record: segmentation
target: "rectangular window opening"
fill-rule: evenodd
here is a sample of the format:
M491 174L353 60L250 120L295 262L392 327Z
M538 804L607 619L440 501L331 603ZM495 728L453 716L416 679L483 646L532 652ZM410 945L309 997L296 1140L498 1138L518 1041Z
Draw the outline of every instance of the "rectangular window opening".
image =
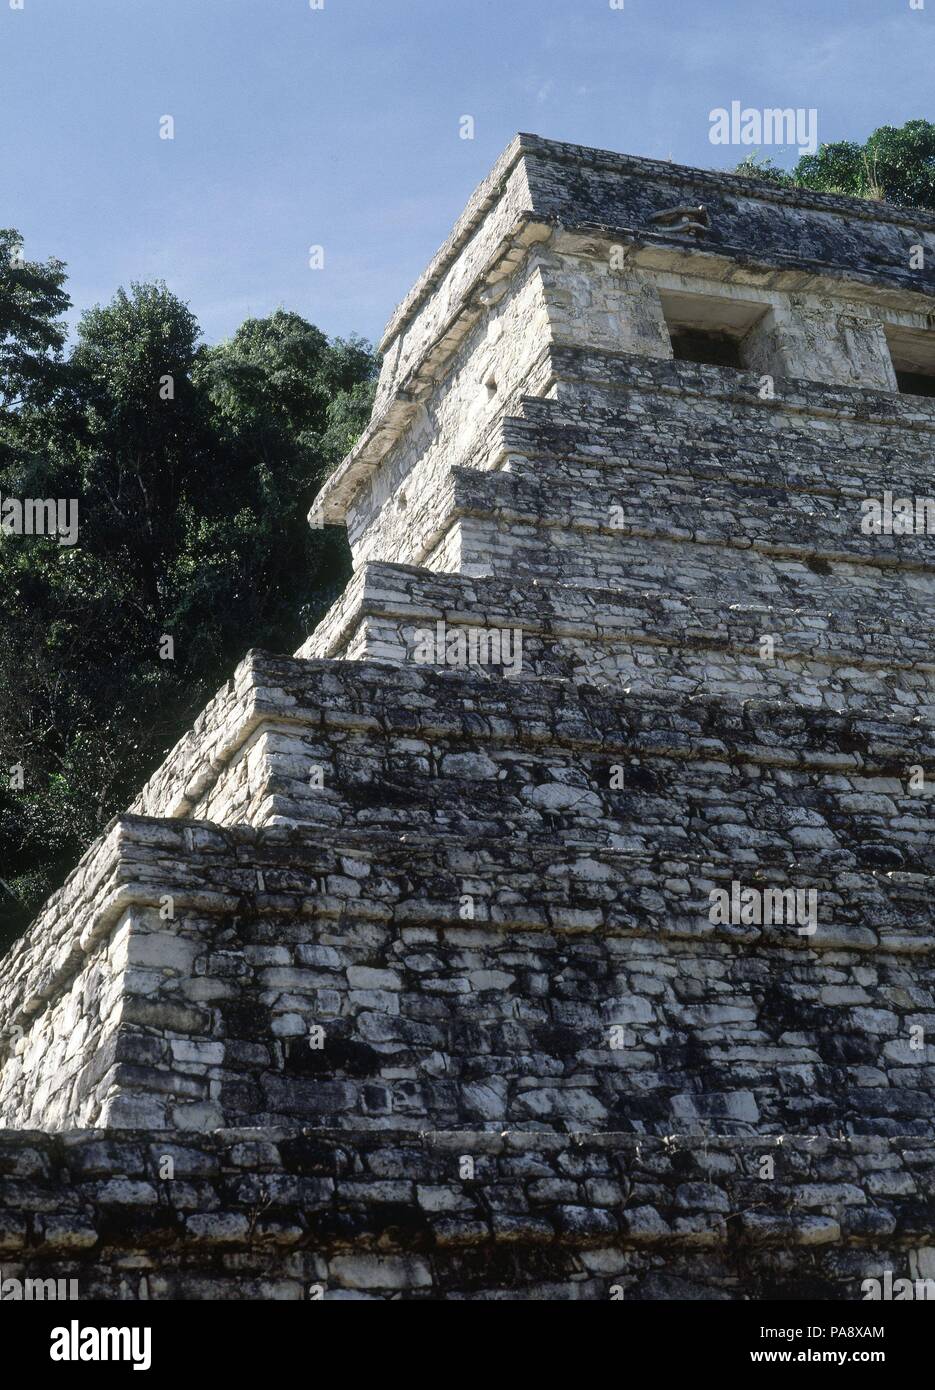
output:
M743 341L750 330L766 312L768 306L725 297L661 291L660 297L676 360L738 370L748 370Z
M886 336L899 393L925 397L935 397L935 331L902 329L886 326Z

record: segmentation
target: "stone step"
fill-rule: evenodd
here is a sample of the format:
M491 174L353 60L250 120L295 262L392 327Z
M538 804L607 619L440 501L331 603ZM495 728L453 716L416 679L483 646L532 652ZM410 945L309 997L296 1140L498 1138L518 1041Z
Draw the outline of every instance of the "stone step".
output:
M790 506L806 511L812 498L841 498L842 524L852 511L859 526L861 502L891 493L895 497L932 497L931 464L935 418L931 400L824 386L809 382L786 382L774 401L758 398L758 377L723 369L617 354L584 353L552 346L545 354L544 383L552 379L552 394L518 396L463 455L460 446L407 452L356 517L350 533L356 561L387 559L421 563L427 538L446 522L444 487L451 466L463 463L478 471L531 468L580 479L582 469L610 490L622 473L627 482L652 481L674 488L716 482L753 490L776 489L795 495ZM866 555L892 556L892 537L865 536ZM604 384L590 378L597 370Z
M930 447L935 424L935 399L789 377L774 377L772 398L763 396L763 376L758 372L597 349L553 344L548 351L552 390L523 398L521 413L532 421L575 426L603 445L614 430L638 418L649 434L662 429L686 440L723 441L726 446L742 442L748 450L770 445L775 436L788 443L809 433L820 446L843 452L893 448L912 454Z
M810 1298L851 1303L880 1292L884 1269L891 1271L887 1296L925 1298L925 1278L935 1278L931 1254L933 1145L926 1138L703 1138L467 1131L358 1133L292 1126L163 1136L151 1131L80 1131L65 1137L26 1132L0 1135L0 1227L3 1231L5 1280L75 1279L81 1300L394 1300L518 1300L595 1301L800 1299L806 1286ZM171 1159L174 1181L165 1181L166 1159Z
M891 585L895 605L930 600L935 581L927 577L935 568L935 495L928 510L932 533L868 536L863 531L860 500L720 479L633 477L629 465L599 471L538 458L511 464L510 471L485 472L455 467L441 496L432 496L433 511L446 519L441 537L419 546L426 556L449 554L451 528L458 526L457 555L460 570L471 574L520 572L567 582L639 583L645 571L653 577L673 563L690 575L700 560L686 545L708 546L715 552L700 559L716 575L730 579L740 565L753 586L789 583L804 565L811 571L815 605L842 600L858 584L858 595L883 593ZM924 506L913 502L912 524L927 525ZM905 581L895 569L920 571ZM438 562L420 557L419 562L440 569ZM824 585L817 582L825 573L834 582ZM780 565L782 558L798 561L799 565ZM720 556L725 548L743 555ZM433 536L428 520L422 535ZM827 572L829 562L840 568Z
M531 750L440 740L431 745L410 736L386 739L302 735L293 728L269 729L254 736L213 793L195 808L195 815L254 824L283 822L335 827L390 828L404 820L415 833L493 837L537 843L583 841L640 850L656 847L671 854L704 855L721 864L787 864L794 859L807 867L901 869L930 872L935 866L933 797L915 795L908 790L908 778L843 775L792 764L760 766L728 749L686 762L649 749L588 756L557 748ZM317 784L309 786L309 770L313 769ZM623 789L608 790L617 780Z
M641 395L635 388L607 399L602 409L584 412L556 398L527 397L521 402L522 414L501 417L487 440L482 458L488 467L502 457L593 469L599 477L623 468L635 477L727 481L750 487L773 487L798 492L863 499L890 490L896 494L931 495L932 428L912 428L895 420L861 417L844 422L841 411L829 417L780 409L773 403L750 399L723 410L724 400L695 397L688 412L683 401L668 392L656 391ZM646 358L639 367L690 370L685 364L651 363Z
M205 715L197 734L181 742L134 805L142 814L193 815L225 824L286 820L333 827L394 828L401 820L418 833L491 836L543 843L580 839L643 852L660 848L720 862L831 865L846 868L929 870L935 863L931 837L935 812L935 733L929 726L771 705L614 692L556 680L505 680L474 670L301 660L252 653Z
M323 1123L357 1129L450 1127L631 1130L641 1133L928 1133L935 1113L935 1050L924 1041L935 1025L935 939L930 881L906 875L749 871L749 884L816 892L816 930L803 933L796 923L711 922L710 891L731 884L732 868L615 850L340 829L254 828L124 816L0 968L0 1001L9 1024L0 1066L0 1113L7 1124L162 1126L186 1131L235 1124Z
M494 631L519 644L523 672L602 684L633 693L668 690L747 699L786 699L802 707L844 709L866 714L902 708L930 723L935 719L935 631L930 604L907 583L899 592L907 607L895 612L893 577L863 584L859 614L854 601L854 587L876 572L859 567L816 575L800 561L782 561L773 583L753 584L752 565L742 552L720 551L726 574L708 564L714 548L694 546L695 565L656 561L664 545L629 539L639 577L626 587L467 575L371 561L358 570L344 594L300 650L298 655L410 663L418 659L441 621L457 640ZM615 553L629 542L613 542Z

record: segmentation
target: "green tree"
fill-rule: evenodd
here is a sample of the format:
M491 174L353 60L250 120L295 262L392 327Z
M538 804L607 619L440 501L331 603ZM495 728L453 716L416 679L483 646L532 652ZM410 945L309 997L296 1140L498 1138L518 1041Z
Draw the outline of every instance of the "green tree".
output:
M829 192L839 192L865 198L880 199L899 206L935 209L935 125L922 119L909 121L902 127L883 126L874 131L863 145L845 141L820 146L816 154L803 156L793 171L793 179L802 186Z
M71 305L64 288L65 266L55 258L43 263L25 260L22 236L13 228L0 229L0 410L4 415L25 401L47 398L59 380L58 370L66 333L60 318Z
M193 315L163 284L134 285L80 320L73 349L63 358L60 314L66 305L58 263L49 263L46 290L40 294L40 266L31 270L32 299L5 311L4 382L11 402L0 410L0 491L7 495L78 498L79 544L63 548L55 538L3 536L0 545L0 769L23 766L22 789L0 774L0 938L19 931L113 814L121 810L249 646L292 650L339 590L348 570L348 554L333 532L311 532L305 518L314 493L369 415L376 362L365 342L332 340L297 315L281 312L245 323L229 342L206 348ZM0 281L0 293L23 295L22 284ZM164 636L174 640L174 660L162 660Z
M82 317L70 361L69 397L54 425L59 458L74 441L82 512L82 540L94 554L108 557L116 571L133 576L139 601L158 610L165 608L172 565L182 539L185 501L207 490L217 491L216 461L205 420L204 404L192 380L198 352L199 327L193 315L163 284L133 285L129 294L120 289L110 305L90 310Z
M751 155L739 164L734 172L791 187L798 187L885 201L899 206L935 209L935 124L919 118L899 127L883 126L874 131L864 143L844 141L821 145L815 154L802 156L791 172L783 171L770 160Z
M191 547L181 559L191 573L206 541L217 563L183 586L186 603L200 607L200 627L226 663L243 651L242 629L266 633L266 646L292 649L339 593L351 569L344 535L333 531L312 531L307 524L308 509L322 482L368 421L373 396L376 364L369 346L360 340L331 340L298 315L280 310L264 320L248 319L230 341L205 350L199 361L195 377L207 403L211 431L224 462L224 505L201 516L199 529L190 530Z
M748 155L734 168L733 172L744 177L788 187L793 186L794 182L791 174L775 164L770 156L762 156L755 151Z

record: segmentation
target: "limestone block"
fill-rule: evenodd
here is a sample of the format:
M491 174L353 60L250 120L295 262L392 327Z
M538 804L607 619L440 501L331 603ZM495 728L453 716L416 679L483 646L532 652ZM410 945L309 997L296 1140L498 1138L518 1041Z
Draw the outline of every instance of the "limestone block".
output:
M881 391L896 391L896 379L882 323L872 316L826 299L814 304L791 295L786 304L771 307L762 320L749 331L743 342L744 358L750 369L778 377L790 376L845 386L858 386Z

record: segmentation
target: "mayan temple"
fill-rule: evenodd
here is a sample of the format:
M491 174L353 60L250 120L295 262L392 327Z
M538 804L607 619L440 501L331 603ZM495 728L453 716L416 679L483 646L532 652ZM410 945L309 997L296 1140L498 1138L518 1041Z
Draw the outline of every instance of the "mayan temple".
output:
M347 527L355 571L344 594L294 657L251 651L127 813L114 821L0 965L0 1250L4 1272L77 1278L82 1299L862 1299L861 1282L887 1269L910 1279L935 1278L935 608L935 216L521 135L512 142L387 327L372 422L316 499L310 524Z

